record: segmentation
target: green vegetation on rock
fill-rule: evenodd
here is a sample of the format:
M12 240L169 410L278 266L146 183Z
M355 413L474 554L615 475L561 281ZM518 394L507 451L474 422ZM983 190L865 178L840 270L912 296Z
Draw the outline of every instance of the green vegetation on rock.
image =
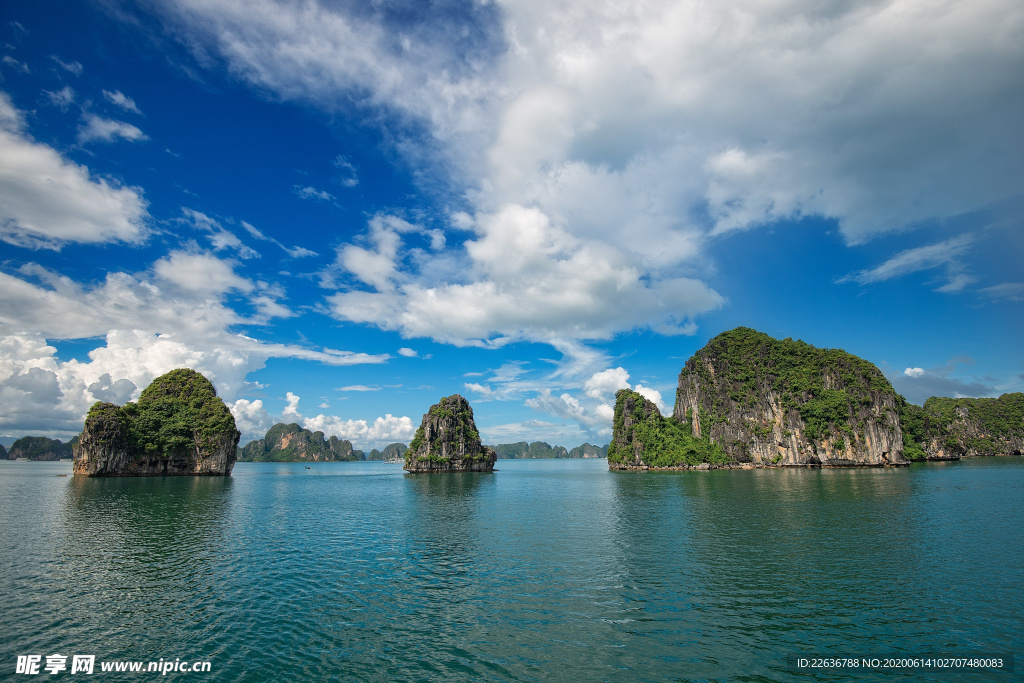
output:
M937 457L940 450L943 457L980 456L1007 454L1019 454L1024 446L1024 393L1006 393L997 398L964 398L930 397L922 408L904 401L899 414L909 458L917 460Z
M629 465L641 464L635 461L634 454L638 452L643 464L650 467L666 467L695 466L702 463L723 464L732 461L721 448L706 438L694 437L689 423L684 424L661 415L656 406L634 391L624 389L617 392L613 424L614 437L607 450L607 457L610 464Z
M130 402L121 407L98 401L90 410L86 421L116 419L127 425L129 447L139 457L148 456L169 457L193 446L203 451L215 449L214 439L226 433L237 432L234 419L224 402L218 398L213 384L198 372L188 369L176 369L157 378L143 391L137 403Z
M687 363L681 372L680 387L688 374L696 373L700 387L707 395L716 395L715 409L706 419L709 426L726 421L725 406L714 387L727 381L730 400L738 406L753 407L764 393L774 392L785 409L798 409L813 434L810 438L825 438L827 425L845 420L855 413L858 404L870 401L870 394L896 395L891 385L880 370L870 362L839 349L820 349L802 341L789 338L779 340L750 328L740 327L715 336L698 354L705 359L713 359L714 366L721 371L713 375L703 363ZM826 377L830 378L832 386L826 387Z
M156 378L142 393L137 403L130 403L120 406L99 401L90 408L74 457L74 474L88 476L128 476L229 475L235 462L239 435L231 412L217 395L213 384L199 373L189 369L178 369Z

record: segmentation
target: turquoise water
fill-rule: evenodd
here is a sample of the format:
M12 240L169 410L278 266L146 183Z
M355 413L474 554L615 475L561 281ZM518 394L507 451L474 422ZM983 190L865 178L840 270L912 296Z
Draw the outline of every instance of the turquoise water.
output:
M1004 656L1024 650L1024 553L1020 531L1024 486L1024 460L1000 458L890 470L787 470L656 473L607 472L605 460L499 461L496 474L406 475L399 465L376 463L287 464L238 463L231 478L82 479L70 477L71 463L0 463L0 680L34 680L15 674L17 655L94 654L98 661L209 660L211 673L178 674L178 680L597 680L624 681L705 680L1013 680L1019 673L796 671L788 658L800 655L856 657L969 653ZM47 680L81 678L65 670ZM140 681L157 673L121 677Z

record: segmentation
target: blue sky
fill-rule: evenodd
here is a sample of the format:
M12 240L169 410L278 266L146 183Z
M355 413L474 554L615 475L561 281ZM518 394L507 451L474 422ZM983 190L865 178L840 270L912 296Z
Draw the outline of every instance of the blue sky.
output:
M427 407L452 392L469 397L485 442L541 440L568 446L609 441L614 390L630 385L670 410L679 368L714 335L740 325L855 353L877 364L907 398L919 404L930 395L994 396L1024 388L1024 267L1024 7L1014 0L963 3L877 2L589 2L173 0L4 2L0 27L0 443L28 434L71 438L94 400L131 401L152 378L175 367L190 366L212 378L248 441L281 420L336 434L365 449L410 439Z

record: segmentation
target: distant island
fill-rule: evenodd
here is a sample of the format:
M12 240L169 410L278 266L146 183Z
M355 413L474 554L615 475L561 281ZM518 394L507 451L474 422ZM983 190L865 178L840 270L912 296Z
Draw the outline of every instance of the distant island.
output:
M289 424L279 423L272 427L262 439L251 441L238 450L238 462L339 462L372 461L403 462L408 446L398 442L389 444L382 450L372 449L369 453L353 448L351 442L334 436L327 438L323 432L313 432L294 423ZM531 442L523 441L511 444L501 444L491 447L500 459L605 458L607 446L597 446L585 443L570 450L541 441Z
M1024 448L1024 393L1006 394L997 399L930 398L922 408L907 402L872 363L839 349L820 349L801 341L778 340L750 328L741 327L718 335L689 359L680 372L673 415L664 418L656 406L635 391L623 390L617 393L608 459L610 469L689 469L779 467L871 467L906 466L913 460L945 460L987 455L1020 454Z
M74 447L74 475L96 476L229 475L236 459L237 446L240 436L231 413L207 378L192 369L177 369L160 376L143 390L137 403L128 402L123 406L98 401L89 411L80 440Z
M424 415L406 454L403 469L411 473L492 472L497 455L493 449L482 444L475 422L473 411L467 400L459 394L444 397Z
M521 441L511 444L500 444L493 447L497 454L498 459L550 459L573 458L602 458L606 457L607 446L597 446L586 443L569 450L561 446L554 446L542 441L531 442Z
M75 436L67 443L63 443L58 439L52 439L40 436L26 436L15 440L9 452L0 444L0 459L8 459L12 460L25 459L36 461L55 461L63 459L71 459L73 455L73 447L79 441L79 436Z

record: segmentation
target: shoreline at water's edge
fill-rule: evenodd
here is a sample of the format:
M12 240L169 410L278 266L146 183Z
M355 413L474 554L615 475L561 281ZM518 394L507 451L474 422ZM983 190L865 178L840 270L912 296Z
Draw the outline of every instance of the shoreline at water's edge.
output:
M997 458L1024 457L1016 454L997 454L990 456L963 456L963 458L932 458L904 463L884 463L880 464L864 463L842 464L814 463L782 464L724 463L700 463L696 465L686 465L655 467L613 463L609 463L608 469L616 471L688 471L774 469L876 469L908 467L912 464L918 463L945 462L956 462L962 459L979 460L989 458Z

